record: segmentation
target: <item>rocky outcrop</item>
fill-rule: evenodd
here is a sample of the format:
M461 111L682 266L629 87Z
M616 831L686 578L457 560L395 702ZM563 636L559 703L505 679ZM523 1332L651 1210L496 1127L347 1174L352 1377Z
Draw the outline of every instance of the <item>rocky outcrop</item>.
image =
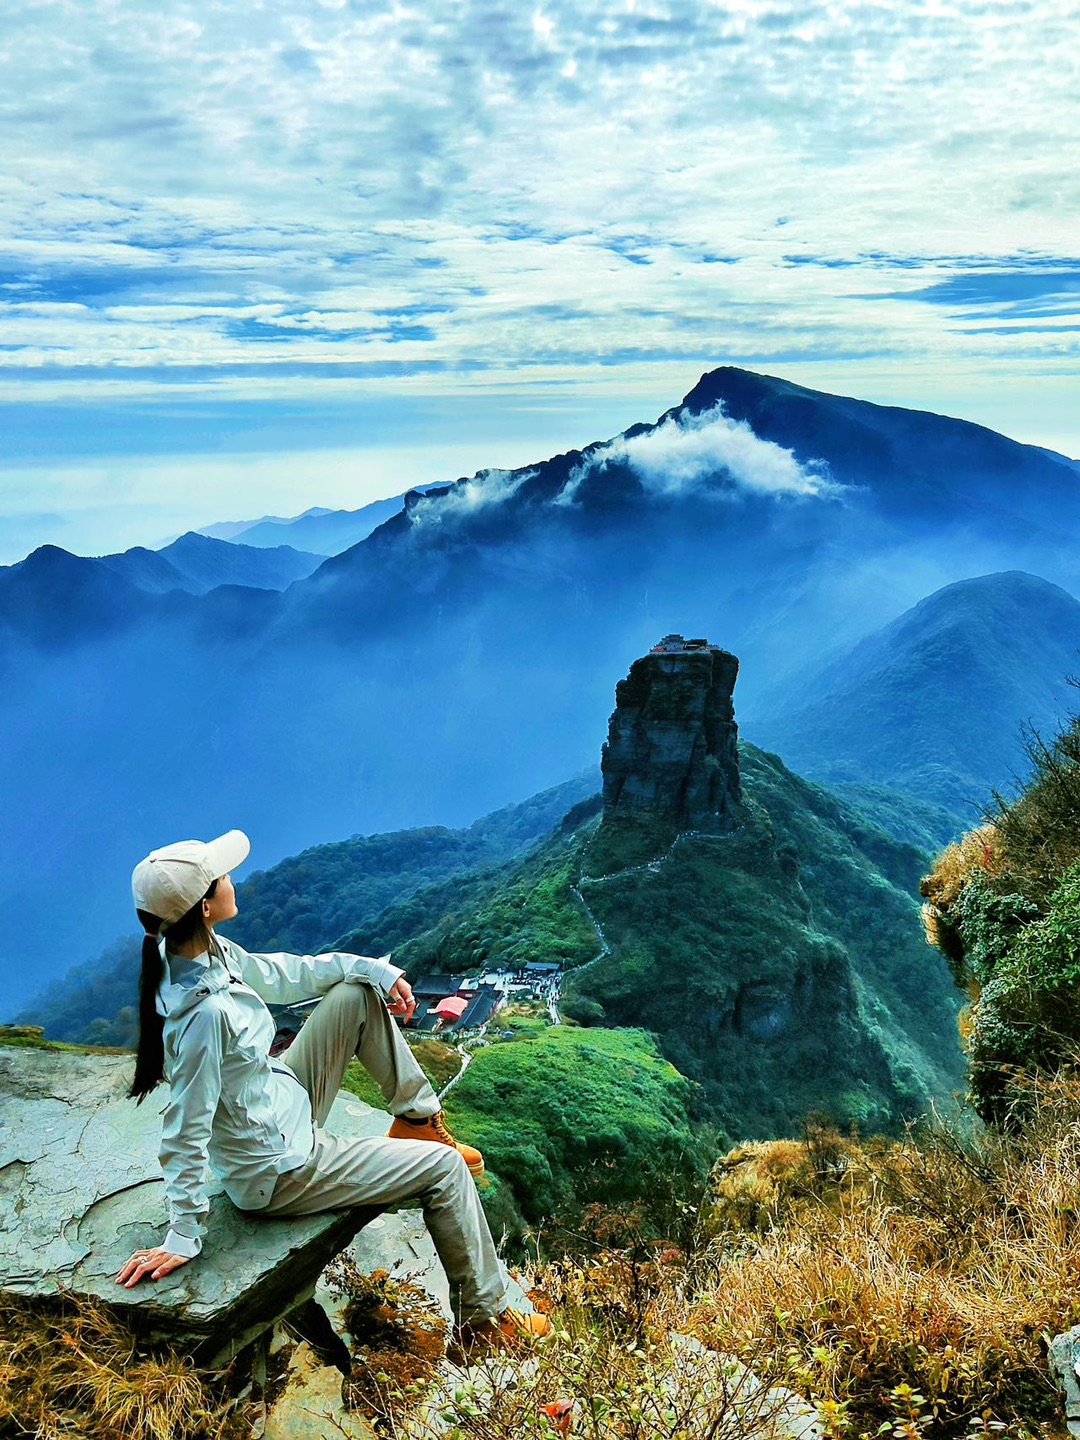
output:
M680 635L667 636L649 654L633 662L628 676L616 686L616 709L609 722L609 735L602 754L604 819L642 816L673 823L678 829L722 830L730 827L740 796L737 736L732 697L739 663L735 656L702 640L684 641Z
M378 1211L339 1211L299 1218L263 1220L238 1212L219 1190L211 1192L211 1213L201 1256L164 1279L125 1289L115 1283L117 1272L136 1248L159 1243L165 1229L166 1207L157 1156L165 1089L154 1093L140 1107L126 1097L133 1064L131 1056L0 1044L0 1292L49 1300L60 1286L103 1300L149 1342L167 1341L209 1368L223 1363L311 1293L323 1268ZM335 1104L327 1127L349 1136L385 1132L386 1116L342 1094Z
M1052 1339L1049 1347L1048 1362L1051 1376L1058 1388L1067 1432L1071 1437L1080 1437L1080 1384L1077 1367L1080 1362L1080 1325Z

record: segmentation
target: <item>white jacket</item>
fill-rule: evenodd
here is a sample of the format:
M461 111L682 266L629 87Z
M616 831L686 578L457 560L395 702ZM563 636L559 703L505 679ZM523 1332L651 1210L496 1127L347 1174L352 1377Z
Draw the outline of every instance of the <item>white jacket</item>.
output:
M268 1056L276 1027L264 1001L286 1004L319 996L341 981L370 982L386 995L403 972L387 961L334 952L316 956L253 954L217 935L214 949L194 959L162 955L166 971L157 994L157 1010L164 1018L165 1075L171 1096L164 1113L160 1156L171 1223L162 1248L189 1258L200 1253L202 1222L208 1211L207 1170L210 1165L232 1201L243 1210L259 1210L269 1203L277 1176L299 1167L309 1158L315 1140L309 1095L285 1062Z

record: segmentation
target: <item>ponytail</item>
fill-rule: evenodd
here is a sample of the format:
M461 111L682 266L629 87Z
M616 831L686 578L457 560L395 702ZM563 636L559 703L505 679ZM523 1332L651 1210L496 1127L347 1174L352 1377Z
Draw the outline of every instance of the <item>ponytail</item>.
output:
M157 916L142 910L136 910L137 915L145 931L142 943L139 1006L139 1037L136 1055L136 1069L129 1095L140 1103L164 1079L164 1021L157 1011L156 996L165 972L159 949L159 935L164 922ZM197 939L204 939L209 948L210 936L203 919L200 900L180 918L167 927L172 948ZM218 882L214 880L202 898L209 899L215 894Z
M156 1002L157 991L163 977L163 966L159 950L158 935L162 923L159 918L139 909L137 914L145 932L142 943L140 984L139 991L139 1037L137 1049L135 1075L128 1095L139 1103L164 1079L163 1018L157 1013Z

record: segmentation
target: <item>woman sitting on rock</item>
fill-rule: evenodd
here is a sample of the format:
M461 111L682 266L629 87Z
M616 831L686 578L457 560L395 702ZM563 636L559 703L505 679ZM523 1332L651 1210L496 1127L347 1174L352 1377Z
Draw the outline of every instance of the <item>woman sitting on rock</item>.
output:
M209 1164L238 1209L275 1217L418 1200L454 1293L462 1342L498 1345L551 1328L543 1317L506 1309L506 1280L471 1177L484 1174L481 1152L455 1141L445 1123L438 1099L391 1016L410 1017L416 1005L403 972L388 960L335 952L320 955L252 954L215 933L215 926L238 914L230 872L247 858L251 844L235 829L211 842L185 841L154 851L135 868L132 882L137 913L144 930L140 995L140 1035L132 1094L140 1102L165 1078L169 1085L160 1152L171 1225L159 1248L136 1251L116 1279L127 1287L167 1275L200 1254ZM387 1136L348 1140L322 1130L348 1064L355 1055L375 1079L394 1118ZM276 1027L265 1002L287 1004L323 996L283 1059L269 1057Z

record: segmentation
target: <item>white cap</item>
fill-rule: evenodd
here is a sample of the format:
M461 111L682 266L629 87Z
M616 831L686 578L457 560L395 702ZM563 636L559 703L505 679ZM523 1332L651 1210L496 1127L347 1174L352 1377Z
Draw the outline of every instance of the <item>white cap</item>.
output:
M171 925L201 900L213 883L244 862L250 851L250 840L241 830L233 830L209 842L186 840L153 851L135 867L132 877L132 888L136 909L147 912Z

